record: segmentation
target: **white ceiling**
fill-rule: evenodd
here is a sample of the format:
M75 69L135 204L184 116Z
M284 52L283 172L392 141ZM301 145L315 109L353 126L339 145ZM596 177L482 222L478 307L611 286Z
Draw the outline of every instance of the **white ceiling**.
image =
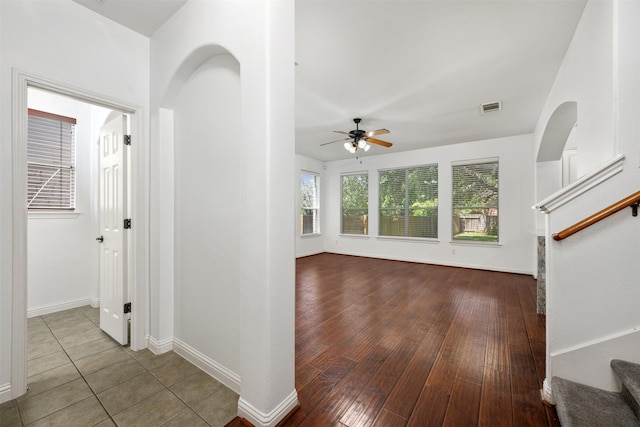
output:
M296 0L296 152L323 161L354 157L338 143L323 146L319 144L340 138L333 130L354 130L353 117L362 117L361 129L370 130L387 127L392 133L378 137L394 144L391 148L374 146L365 156L528 133L534 129L585 4L585 0L382 0ZM183 0L75 0L145 35L149 35L183 4ZM480 103L502 101L502 111L481 115Z

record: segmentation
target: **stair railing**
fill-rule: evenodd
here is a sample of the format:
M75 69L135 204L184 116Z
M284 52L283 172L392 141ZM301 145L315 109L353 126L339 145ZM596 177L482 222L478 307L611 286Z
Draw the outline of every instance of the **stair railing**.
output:
M568 237L590 226L627 207L632 207L632 216L637 216L640 203L640 190L590 216L553 235L552 236L555 241L559 241Z

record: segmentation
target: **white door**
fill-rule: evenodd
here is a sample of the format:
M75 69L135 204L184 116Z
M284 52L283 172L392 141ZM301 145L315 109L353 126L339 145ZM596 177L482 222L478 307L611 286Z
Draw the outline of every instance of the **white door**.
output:
M123 345L128 343L128 321L127 316L124 312L124 305L127 301L126 282L126 239L124 227L124 222L126 211L126 191L127 187L126 178L126 147L122 139L125 134L126 116L123 115L102 126L100 133L100 189L99 202L100 230L101 236L97 239L100 245L100 325L101 329Z

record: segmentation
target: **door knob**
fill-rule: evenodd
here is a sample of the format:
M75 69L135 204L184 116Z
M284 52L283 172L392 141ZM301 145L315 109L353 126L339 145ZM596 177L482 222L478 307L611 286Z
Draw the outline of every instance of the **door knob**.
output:
M97 240L100 244L101 243L104 241L104 238L101 234L101 236L96 238L96 242Z

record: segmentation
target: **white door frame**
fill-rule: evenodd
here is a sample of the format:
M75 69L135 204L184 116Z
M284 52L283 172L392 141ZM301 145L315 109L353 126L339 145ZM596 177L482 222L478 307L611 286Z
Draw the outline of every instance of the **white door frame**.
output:
M149 208L149 156L147 139L143 137L144 121L144 111L142 107L77 88L55 82L14 69L13 72L12 135L12 293L11 381L12 399L26 393L27 388L27 210L26 203L27 185L26 146L28 97L27 92L28 87L34 87L74 98L79 101L85 102L120 111L131 116L131 130L132 137L130 169L130 204L129 209L132 219L132 227L128 236L128 269L126 273L128 277L130 300L132 304L131 323L131 349L138 350L147 348L149 277L149 248L148 244Z

